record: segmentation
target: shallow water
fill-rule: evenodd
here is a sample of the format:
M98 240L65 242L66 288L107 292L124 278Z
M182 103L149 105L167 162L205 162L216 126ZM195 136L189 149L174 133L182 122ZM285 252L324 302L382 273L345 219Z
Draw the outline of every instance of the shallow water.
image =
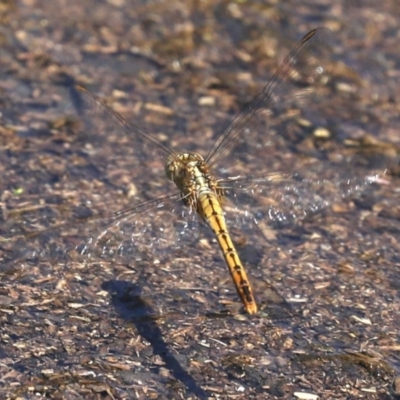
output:
M80 257L72 252L69 257L27 258L21 247L2 241L2 284L3 392L25 396L34 392L55 397L174 398L198 397L289 398L302 390L328 399L332 396L386 398L392 377L398 374L398 243L397 172L393 163L392 174L355 198L345 200L304 221L281 227L264 224L245 231L231 219L232 231L262 310L254 319L239 313L241 306L215 243L204 228L194 236L190 252L185 248L154 255L149 249L122 260ZM145 198L162 192L160 185L143 182L131 138L96 131L79 134L71 121L62 119L71 109L70 84L75 81L89 87L94 93L105 96L113 108L175 149L206 151L216 132L249 102L282 59L281 53L315 25L327 26L333 31L332 74L324 102L311 101L301 114L312 125L291 124L277 118L273 126L284 131L288 154L300 155L317 142L335 151L345 142L391 157L398 151L398 42L396 24L399 9L395 2L381 2L378 7L346 8L347 2L321 3L317 6L272 2L261 7L247 3L190 3L85 2L85 10L76 2L15 2L0 9L3 23L0 84L2 111L0 164L1 172L2 238L9 238L11 231L40 228L41 224L75 215L88 217L88 210L112 211L129 206L139 194ZM315 128L325 126L332 135L326 140L315 138ZM147 165L156 176L163 168L163 159ZM240 152L236 168L244 166L249 157ZM275 155L267 162L289 162L291 158Z

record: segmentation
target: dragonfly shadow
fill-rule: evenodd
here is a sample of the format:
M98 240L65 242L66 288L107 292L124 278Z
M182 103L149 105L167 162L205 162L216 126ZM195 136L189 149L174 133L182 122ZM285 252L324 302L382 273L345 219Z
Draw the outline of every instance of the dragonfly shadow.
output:
M121 318L130 323L134 324L140 336L152 345L154 355L158 355L163 361L166 367L177 380L181 382L190 393L200 399L207 399L209 396L197 383L193 377L188 373L171 351L164 339L162 331L159 326L159 321L163 317L157 317L154 309L141 293L140 284L134 284L131 282L120 280L113 280L103 283L103 289L109 292L111 296L111 303ZM155 366L153 368L160 368Z

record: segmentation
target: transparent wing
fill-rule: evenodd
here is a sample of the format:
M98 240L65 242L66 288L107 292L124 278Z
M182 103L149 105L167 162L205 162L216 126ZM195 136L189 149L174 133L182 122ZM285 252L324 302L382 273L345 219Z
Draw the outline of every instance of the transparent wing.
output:
M262 148L277 151L282 144L283 137L290 138L290 133L282 129L278 132L272 129L274 125L281 124L282 119L287 119L291 116L298 116L299 107L306 102L319 85L325 83L331 57L331 34L329 30L321 28L310 31L287 56L278 69L261 91L250 103L229 125L218 137L208 154L206 160L209 166L221 166L232 169L237 164L242 162L254 167L254 151L259 153ZM258 159L256 168L259 168L264 160ZM229 163L224 159L230 155ZM264 152L264 157L268 156Z
M329 153L319 153L319 157L314 155L293 160L294 164L287 168L292 173L276 172L264 176L252 177L234 177L219 181L220 186L224 188L231 205L225 208L230 211L237 225L243 229L264 222L268 224L281 226L301 220L318 212L350 196L354 196L374 184L389 184L388 168L397 165L399 149L392 146L374 141L370 143L361 142L357 144L337 146L335 150L330 149Z
M107 174L107 163L112 164L113 170L120 170L125 169L129 175L129 179L138 187L151 190L154 195L154 187L160 187L163 181L165 185L165 163L168 155L174 154L167 144L168 137L164 135L158 140L155 136L151 135L131 121L127 121L116 111L97 96L80 86L70 86L70 93L71 101L65 111L76 123L78 137L82 147L81 151L86 151L92 160L100 164ZM132 112L134 104L129 104L125 107ZM163 127L169 125L163 119ZM153 126L155 134L158 128ZM171 191L173 186L171 182Z
M5 223L1 240L5 251L10 259L33 260L31 259L56 260L61 261L71 259L78 260L121 260L128 263L146 256L160 257L187 244L193 244L201 230L199 217L181 204L181 197L179 192L171 195L163 196L110 214L76 218L63 216L68 222L51 224L52 220L59 221L61 211L53 208L21 210L14 210ZM92 210L80 210L74 210L80 215L90 214ZM18 225L15 220L24 221ZM43 227L50 224L49 228Z

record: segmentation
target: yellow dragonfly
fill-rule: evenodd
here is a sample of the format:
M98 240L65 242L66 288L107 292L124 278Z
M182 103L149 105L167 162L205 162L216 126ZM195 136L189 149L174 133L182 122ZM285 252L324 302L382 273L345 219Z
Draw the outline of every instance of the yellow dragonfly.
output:
M307 115L301 119L298 110L306 96L318 96L318 88L324 88L329 78L327 67L330 54L330 32L321 28L308 32L286 57L270 80L250 103L217 137L205 157L194 151L174 152L167 143L168 138L159 138L128 122L117 112L98 97L81 86L75 88L78 95L77 106L95 135L122 147L129 146L133 162L132 181L141 183L140 189L156 194L148 200L121 210L85 220L79 224L72 223L68 232L70 238L76 235L79 246L71 239L73 247L81 253L111 257L123 254L128 257L144 247L155 251L158 247L168 251L186 244L199 231L198 221L209 227L217 240L237 291L246 311L250 314L257 314L258 308L253 288L230 235L227 220L236 227L251 225L261 230L265 223L285 223L301 219L326 207L374 182L377 175L357 166L362 165L359 160L360 153L346 150L333 160L324 146L329 140L309 141ZM162 169L178 190L162 193ZM44 235L36 254L44 253L53 243L51 236ZM273 128L291 117L298 120L294 125L288 125L285 132ZM87 239L81 245L80 240L83 230L88 230ZM299 132L303 132L302 144L294 144ZM375 171L382 172L385 163L374 164ZM126 154L115 154L115 162ZM303 107L306 114L314 109ZM118 134L113 133L117 127L121 128ZM204 144L200 141L196 141L199 148ZM144 166L138 173L137 166ZM64 230L62 223L57 229ZM165 163L163 169L160 160ZM94 234L92 227L98 230Z

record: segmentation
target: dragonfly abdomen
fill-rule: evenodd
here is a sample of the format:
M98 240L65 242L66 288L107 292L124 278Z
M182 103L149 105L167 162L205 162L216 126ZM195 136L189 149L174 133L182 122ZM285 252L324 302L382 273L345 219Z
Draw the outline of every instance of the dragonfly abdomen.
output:
M240 258L228 232L222 208L216 194L210 190L204 190L198 197L198 206L201 210L200 214L208 224L215 234L225 260L227 264L232 278L238 293L248 313L253 314L257 313L257 306L255 301L250 283Z

